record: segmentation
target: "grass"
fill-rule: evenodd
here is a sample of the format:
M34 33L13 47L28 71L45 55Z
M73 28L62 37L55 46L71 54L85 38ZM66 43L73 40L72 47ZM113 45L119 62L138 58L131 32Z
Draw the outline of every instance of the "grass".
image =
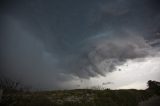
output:
M102 90L82 89L78 89L76 90L69 90L55 91L27 92L18 92L6 93L3 95L1 105L8 106L137 106L139 102L146 100L155 94L147 90L137 90L133 89L125 90L108 90L110 89Z
M160 95L160 86L158 86L159 82L153 81L148 81L148 89L144 90L140 90L132 89L125 90L121 89L122 90L98 89L83 89L67 90L47 91L34 91L36 92L20 89L24 87L19 86L17 85L19 84L9 80L0 80L0 88L3 89L3 94L2 98L0 102L0 106L138 106L139 103L146 100L155 95Z

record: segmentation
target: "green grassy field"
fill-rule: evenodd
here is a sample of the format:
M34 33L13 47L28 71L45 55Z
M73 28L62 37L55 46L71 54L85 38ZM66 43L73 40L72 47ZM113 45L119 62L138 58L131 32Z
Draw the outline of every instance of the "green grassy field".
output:
M104 90L100 90L82 89L78 89L76 90L70 90L52 91L26 92L18 92L6 93L3 95L1 105L8 106L137 106L139 102L146 100L154 95L154 93L148 90L137 90L133 89L125 90L110 90L108 89Z

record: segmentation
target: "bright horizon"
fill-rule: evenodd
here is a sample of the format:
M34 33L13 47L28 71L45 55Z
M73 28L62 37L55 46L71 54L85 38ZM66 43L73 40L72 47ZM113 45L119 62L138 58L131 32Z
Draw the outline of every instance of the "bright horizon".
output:
M70 82L65 82L66 84L65 86L69 85L68 86L68 87L71 86L76 89L81 88L98 88L98 87L102 89L104 88L117 89L146 89L147 87L147 81L151 80L160 81L160 76L159 78L160 73L159 68L160 70L160 57L154 56L156 57L149 57L143 60L132 60L128 61L124 64L120 66L118 66L114 72L110 73L109 74L105 76L101 76L93 78L88 79L90 80L84 79L86 80L82 79L77 78L77 79ZM117 71L120 69L122 71ZM102 84L105 83L107 84Z

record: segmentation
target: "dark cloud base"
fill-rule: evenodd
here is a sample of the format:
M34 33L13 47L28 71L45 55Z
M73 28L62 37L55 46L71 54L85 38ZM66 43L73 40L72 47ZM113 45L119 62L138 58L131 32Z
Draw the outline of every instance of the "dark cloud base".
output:
M1 65L0 69L1 76L7 76L13 79L19 80L24 84L33 86L33 88L48 89L61 89L63 82L73 80L74 76L86 79L100 75L104 76L108 73L114 71L115 67L123 64L128 60L147 57L156 55L159 47L160 29L159 18L160 20L160 10L159 6L160 2L157 0L140 0L142 1L134 0L94 0L91 2L83 0L78 1L70 0L65 1L51 0L27 0L29 1L22 0L8 1L1 0L1 17L0 22L2 23L0 26L0 61Z

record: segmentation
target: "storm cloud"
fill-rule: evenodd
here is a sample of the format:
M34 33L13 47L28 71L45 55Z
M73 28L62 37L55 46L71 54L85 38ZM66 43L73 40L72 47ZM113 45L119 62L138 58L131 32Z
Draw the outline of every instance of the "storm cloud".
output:
M148 44L144 38L137 36L128 36L124 38L116 38L104 39L96 39L96 41L92 41L95 43L90 45L92 46L87 50L85 50L89 52L85 53L76 60L76 62L74 61L72 65L73 66L69 66L70 68L74 66L73 71L74 73L76 69L76 75L80 76L81 77L93 77L99 75L97 74L105 76L107 72L111 72L116 69L116 66L121 65L127 61L127 60L131 59L144 58L148 56L152 56L156 55L157 50L156 50Z
M0 48L1 52L0 57L1 61L1 74L14 79L18 80L27 85L42 89L55 88L53 89L63 88L63 82L72 80L76 77L83 79L87 79L101 75L104 76L111 72L116 71L116 67L124 64L127 60L142 59L151 56L155 56L159 51L160 33L160 25L159 21L160 17L160 9L158 5L160 2L157 0L143 0L139 1L129 0L96 0L90 1L82 0L78 1L72 0L63 1L53 0L17 0L10 2L9 0L1 2L1 25Z

